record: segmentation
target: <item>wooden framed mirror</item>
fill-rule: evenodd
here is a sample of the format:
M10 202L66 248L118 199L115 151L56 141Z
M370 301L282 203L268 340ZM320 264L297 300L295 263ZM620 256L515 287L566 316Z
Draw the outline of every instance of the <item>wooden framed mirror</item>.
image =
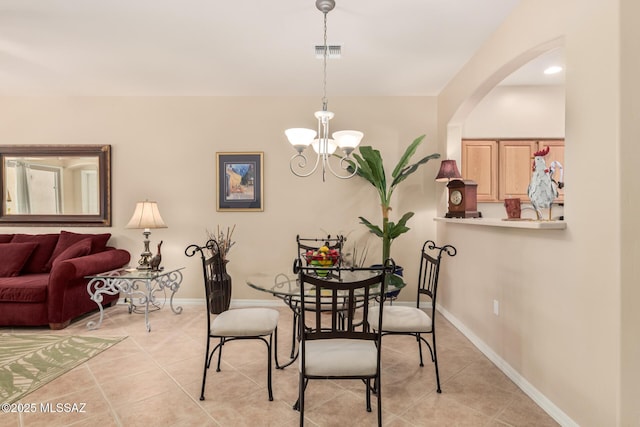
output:
M111 145L0 145L0 185L2 197L0 201L0 225L111 226Z

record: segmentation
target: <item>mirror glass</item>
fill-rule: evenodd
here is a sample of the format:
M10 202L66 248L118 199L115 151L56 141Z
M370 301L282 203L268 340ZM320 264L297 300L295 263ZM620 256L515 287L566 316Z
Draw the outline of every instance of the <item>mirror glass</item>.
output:
M110 146L0 146L0 150L2 194L0 223L19 224L82 225L110 225Z

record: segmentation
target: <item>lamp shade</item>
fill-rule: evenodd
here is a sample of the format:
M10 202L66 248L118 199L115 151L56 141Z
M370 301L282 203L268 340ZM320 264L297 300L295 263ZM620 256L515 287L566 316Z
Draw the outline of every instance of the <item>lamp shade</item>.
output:
M447 182L453 179L462 179L461 175L459 171L455 160L442 160L439 171L435 179L436 181L441 182Z
M304 128L291 128L284 131L291 145L296 146L306 147L310 145L313 141L317 134L315 130Z
M314 139L312 143L312 147L315 152L319 154L325 154L324 152L327 151L327 153L326 154L331 155L336 151L337 147L336 142L332 139L327 139L327 145L326 149L319 139Z
M348 148L352 150L356 148L360 143L364 135L361 131L348 130L334 132L332 135L338 146L343 149Z
M126 226L126 228L140 229L144 229L167 228L167 226L164 222L159 212L157 202L153 201L146 201L142 202L137 202L135 210L129 222Z

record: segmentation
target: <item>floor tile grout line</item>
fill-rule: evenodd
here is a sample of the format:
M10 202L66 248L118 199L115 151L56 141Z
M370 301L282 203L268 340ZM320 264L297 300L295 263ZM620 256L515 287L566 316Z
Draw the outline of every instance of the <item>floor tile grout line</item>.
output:
M214 417L209 413L205 409L200 402L199 398L192 397L186 388L179 382L163 367L161 368L164 372L176 385L185 395L188 399L195 403L198 408L200 408L203 413L210 419L218 425L221 426L223 425Z
M112 403L108 398L103 388L101 383L95 375L95 374L91 368L91 366L87 364L87 368L91 376L95 382L98 389L109 407L111 413L118 427L123 427L122 421L120 419Z

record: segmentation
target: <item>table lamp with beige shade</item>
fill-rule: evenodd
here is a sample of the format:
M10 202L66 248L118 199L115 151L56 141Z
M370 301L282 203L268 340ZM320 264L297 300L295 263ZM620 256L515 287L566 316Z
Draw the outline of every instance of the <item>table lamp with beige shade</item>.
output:
M147 270L151 269L150 261L153 255L149 249L150 242L149 237L151 233L150 229L163 228L167 228L167 226L160 215L157 202L147 200L142 202L137 202L135 210L126 228L140 229L144 229L143 234L145 239L144 242L144 250L141 254L137 269L142 270Z

